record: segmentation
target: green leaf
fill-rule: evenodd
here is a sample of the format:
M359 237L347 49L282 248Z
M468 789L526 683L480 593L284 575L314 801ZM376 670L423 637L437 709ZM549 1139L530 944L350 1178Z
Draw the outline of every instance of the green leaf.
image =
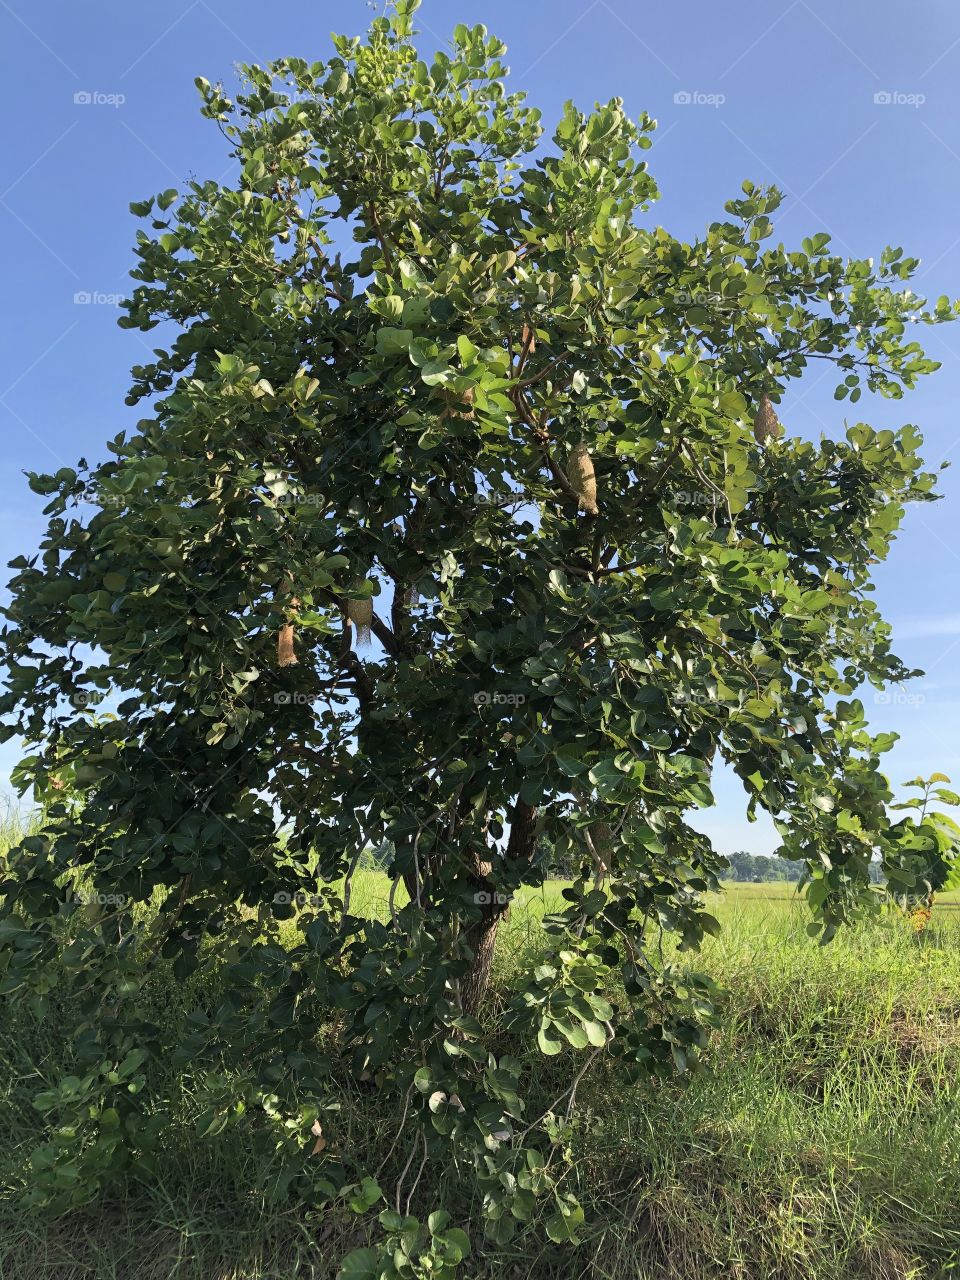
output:
M383 1198L383 1194L377 1182L369 1177L364 1177L359 1185L352 1188L347 1197L347 1201L352 1211L359 1214L364 1213L375 1205L379 1200Z
M585 1216L582 1208L577 1203L571 1204L563 1203L561 1211L548 1218L545 1223L545 1229L550 1239L554 1242L560 1244L566 1243L575 1244L580 1243L576 1234L578 1228L583 1225Z
M422 369L421 376L423 382L429 386L445 385L450 382L457 376L454 370L443 360L432 360Z
M594 1020L586 1020L583 1024L584 1030L591 1045L595 1047L603 1047L607 1042L607 1035L606 1028L600 1023Z
M371 1248L362 1248L353 1251L344 1257L337 1275L336 1280L379 1280L380 1272L380 1260L378 1252Z
M471 1252L471 1245L469 1237L464 1230L458 1227L453 1227L446 1230L443 1237L444 1255L446 1260L454 1265L458 1264L464 1258L469 1256Z
M554 1056L560 1052L562 1047L562 1042L551 1037L548 1033L548 1025L542 1024L538 1030L537 1035L537 1042L541 1052L547 1056Z
M379 330L377 334L376 345L377 352L382 355L396 355L408 353L414 336L412 330L387 326Z
M451 1216L448 1211L441 1209L432 1212L428 1218L428 1228L431 1234L435 1235L444 1231L451 1220Z
M466 367L474 363L479 353L477 348L464 334L457 337L457 347L461 362Z
M561 772L567 777L573 777L580 776L587 768L586 764L581 760L572 748L563 747L557 749L554 754L554 758Z

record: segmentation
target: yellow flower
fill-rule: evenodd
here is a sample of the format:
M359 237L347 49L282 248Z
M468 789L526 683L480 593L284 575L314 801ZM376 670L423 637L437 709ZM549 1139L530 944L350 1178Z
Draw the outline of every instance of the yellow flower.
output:
M927 906L918 906L911 911L909 918L911 923L915 931L921 932L926 928L930 921L932 914L931 909Z

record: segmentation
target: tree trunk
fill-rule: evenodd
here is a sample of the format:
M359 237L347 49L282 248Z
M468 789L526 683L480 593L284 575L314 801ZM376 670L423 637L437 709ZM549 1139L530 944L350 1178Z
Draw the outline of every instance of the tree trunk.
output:
M493 910L477 924L472 926L466 936L474 955L469 969L460 982L460 995L463 1012L475 1016L488 990L496 941L501 915L500 910L492 903Z
M465 936L473 954L472 964L460 982L460 997L464 1013L475 1015L489 988L497 934L501 919L509 912L509 904L500 897L488 878L491 871L491 862L478 860L475 870L478 891L485 894L487 900L483 902L483 915L480 921L470 927ZM529 861L534 853L537 825L537 811L535 807L518 799L511 810L511 829L505 856L511 860L523 859Z

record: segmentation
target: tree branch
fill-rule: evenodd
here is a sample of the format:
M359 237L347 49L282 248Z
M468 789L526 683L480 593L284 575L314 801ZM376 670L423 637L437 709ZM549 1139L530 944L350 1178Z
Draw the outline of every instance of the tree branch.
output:
M572 486L550 450L548 434L544 425L535 420L523 394L516 388L512 399L523 422L530 428L547 464L552 476L564 493L570 499L580 508L580 496Z
M343 781L352 781L353 776L351 771L333 761L329 761L306 745L294 742L285 742L282 747L283 755L293 755L306 761L333 777Z
M384 259L385 268L389 275L393 273L393 267L392 256L381 226L375 202L371 200L368 206L368 210L373 230Z
M373 610L370 622L370 629L390 655L396 657L401 653L401 647L394 633Z

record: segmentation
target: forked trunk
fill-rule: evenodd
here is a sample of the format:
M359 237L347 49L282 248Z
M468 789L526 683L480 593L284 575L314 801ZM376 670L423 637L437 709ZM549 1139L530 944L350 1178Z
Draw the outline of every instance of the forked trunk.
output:
M484 904L483 916L480 921L470 926L466 936L473 953L472 963L460 983L460 997L464 1013L475 1015L489 989L496 939L500 922L509 909L509 903L503 899L489 880L491 865L490 861L478 861L475 872L478 889L485 895L481 900ZM505 853L508 861L531 861L534 855L537 827L537 809L519 798L511 809L511 830Z

